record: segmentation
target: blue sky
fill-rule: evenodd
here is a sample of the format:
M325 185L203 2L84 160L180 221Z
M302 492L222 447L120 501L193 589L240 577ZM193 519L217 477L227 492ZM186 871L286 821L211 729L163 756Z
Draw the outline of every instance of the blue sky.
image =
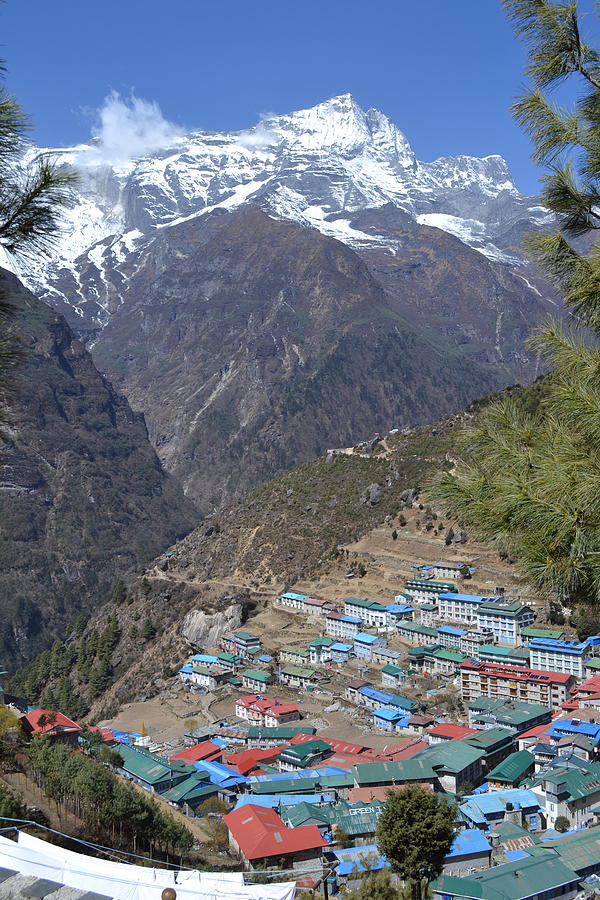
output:
M34 121L33 139L45 146L65 146L89 138L94 114L112 89L158 102L166 118L186 128L226 130L250 127L265 112L283 113L315 104L336 94L351 92L363 107L375 106L387 113L406 134L421 160L462 153L475 155L502 154L507 160L521 190L535 193L538 174L529 161L529 143L510 119L509 104L523 83L524 50L513 35L497 0L292 0L103 0L99 3L82 0L9 0L0 6L3 53L8 65L7 89L14 93ZM584 11L593 9L593 0L579 0ZM590 15L590 27L598 22Z

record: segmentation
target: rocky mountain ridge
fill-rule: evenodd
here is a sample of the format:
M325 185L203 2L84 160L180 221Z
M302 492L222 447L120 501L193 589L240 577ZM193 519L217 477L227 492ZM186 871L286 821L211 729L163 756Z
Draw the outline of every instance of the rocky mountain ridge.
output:
M353 221L357 213L392 205L420 224L444 229L495 261L521 266L525 262L519 251L522 232L550 225L553 219L536 199L520 194L502 157L444 157L429 163L418 161L405 135L378 109L362 110L351 95L345 93L309 109L265 119L247 131L226 133L194 132L172 138L170 146L136 160L107 159L97 143L52 152L79 169L82 180L76 205L68 214L58 255L48 263L38 263L25 275L34 291L62 311L76 328L95 330L104 327L119 304L119 270L132 251L141 251L154 230L178 224L182 219L203 216L215 209L231 210L251 203L273 216L314 228L359 250L381 249L393 255L400 247L393 235L364 230Z
M3 615L0 624L0 665L11 668L30 659L64 631L78 613L88 613L109 598L117 576L138 568L195 525L198 517L172 477L166 474L149 442L144 421L96 370L90 355L60 315L33 296L11 275L0 269L0 292L16 307L10 326L23 345L22 361L16 373L7 419L0 432L0 592Z
M552 224L535 199L520 195L502 158L455 157L422 164L406 138L382 112L361 109L350 95L341 95L309 109L267 119L245 132L175 134L167 147L134 160L113 159L99 142L61 152L83 173L76 204L68 214L63 241L51 262L33 267L27 276L46 301L65 314L74 330L91 349L98 367L145 417L152 442L166 468L177 475L202 515L212 514L259 483L325 451L393 425L413 426L458 410L480 395L538 375L538 359L524 348L524 337L557 305L552 289L526 264L518 249L523 231Z

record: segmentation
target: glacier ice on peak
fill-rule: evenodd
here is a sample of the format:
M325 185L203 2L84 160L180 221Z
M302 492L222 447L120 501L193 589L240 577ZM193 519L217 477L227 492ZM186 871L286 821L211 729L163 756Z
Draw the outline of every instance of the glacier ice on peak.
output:
M98 320L107 320L116 297L100 297L110 290L107 270L120 267L126 254L133 253L143 237L150 239L155 230L218 208L232 209L244 204L256 204L273 216L302 223L356 247L379 246L394 254L398 241L384 230L367 234L352 222L361 211L381 209L389 204L407 213L415 222L442 228L495 261L518 263L511 230L526 221L537 226L544 216L537 200L519 194L503 157L493 155L481 159L464 155L419 162L406 136L381 110L363 110L350 93L339 95L307 109L264 118L251 129L226 133L195 131L183 135L165 130L165 146L129 160L110 161L98 153L97 138L86 145L55 151L66 162L77 165L82 175L75 206L65 215L62 237L53 260L36 263L25 275L30 286L53 302L62 290L66 304L77 306L85 297L81 296L79 271L85 268L89 285L94 283L102 313ZM92 249L102 241L102 253ZM67 293L58 285L71 284Z

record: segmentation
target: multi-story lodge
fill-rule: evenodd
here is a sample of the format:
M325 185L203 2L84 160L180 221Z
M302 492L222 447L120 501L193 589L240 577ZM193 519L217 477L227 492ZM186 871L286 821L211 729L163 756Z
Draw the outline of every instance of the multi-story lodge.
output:
M541 670L549 670L571 674L579 679L583 679L586 673L585 669L588 658L597 655L600 649L600 636L593 636L582 642L569 640L533 639L529 641L529 646L531 666Z
M425 579L411 579L406 581L404 593L396 596L394 601L401 603L405 599L405 595L409 595L413 601L419 604L432 602L435 603L439 594L455 591L455 585L451 582L441 582Z
M388 615L386 606L364 598L351 597L344 601L344 611L345 615L358 617L367 627L382 628L386 628L388 624Z
M478 662L465 662L460 666L462 699L466 702L481 697L511 698L528 702L539 703L557 710L566 701L575 682L574 676L564 673L544 671Z
M329 612L326 616L326 620L325 629L327 634L337 638L354 638L361 630L364 624L362 619L356 616L345 615L338 612Z

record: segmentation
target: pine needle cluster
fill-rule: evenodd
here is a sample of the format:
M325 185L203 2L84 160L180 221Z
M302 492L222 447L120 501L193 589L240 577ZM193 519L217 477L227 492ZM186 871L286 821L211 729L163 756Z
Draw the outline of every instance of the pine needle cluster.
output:
M559 229L556 233L530 235L526 246L542 271L559 286L570 315L570 329L553 319L544 323L528 343L553 367L540 406L535 413L526 412L516 398L506 398L489 407L463 436L459 457L452 472L438 476L431 492L446 505L448 513L508 554L515 555L531 584L544 594L576 602L600 603L600 314L600 245L594 233L600 228L600 55L585 39L576 2L559 3L548 0L502 0L516 31L528 47L530 89L514 103L513 115L533 141L533 160L549 169L543 180L542 201L555 214ZM562 107L550 96L554 87L572 80L578 96L571 110Z
M72 190L76 180L75 173L67 167L59 164L48 154L33 154L27 146L28 119L19 104L4 89L0 87L0 246L10 254L29 257L50 252L59 233L59 225L62 209L72 201ZM10 390L12 373L20 358L20 344L10 332L10 320L14 311L0 290L0 423L4 412L2 405ZM0 76L4 73L4 65L0 60Z

